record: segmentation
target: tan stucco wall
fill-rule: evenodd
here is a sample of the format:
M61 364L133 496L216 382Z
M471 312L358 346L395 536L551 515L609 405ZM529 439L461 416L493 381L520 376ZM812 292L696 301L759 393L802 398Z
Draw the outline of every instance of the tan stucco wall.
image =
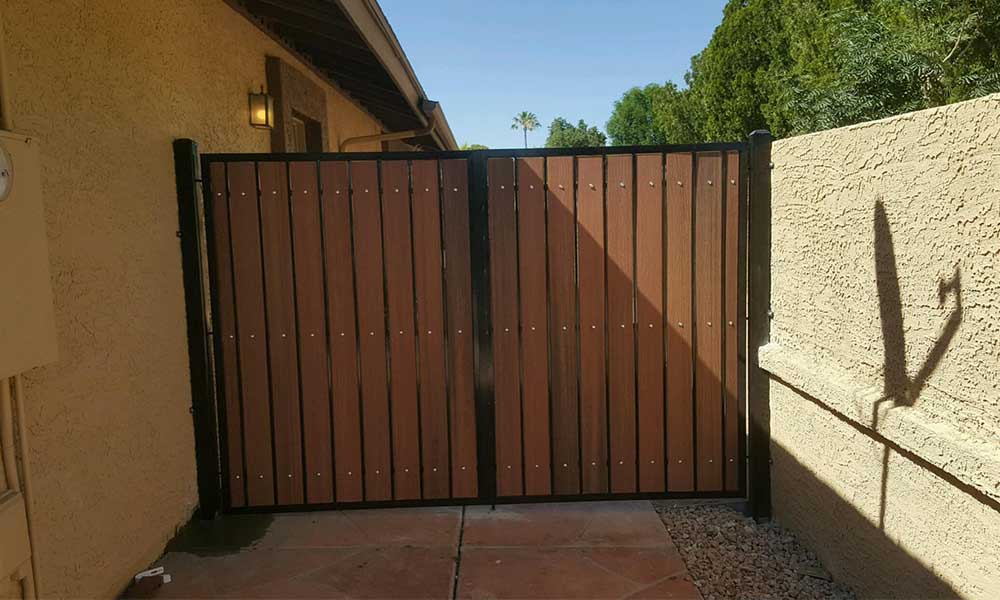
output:
M983 599L1000 597L1000 302L1000 94L967 102L777 142L773 146L772 336L760 359L770 373L774 508L776 518L803 536L833 573L868 598L958 596Z
M50 247L60 358L56 364L28 373L27 422L34 482L34 530L44 596L108 597L117 593L133 573L153 561L178 526L188 519L197 500L181 274L171 142L180 136L198 140L202 151L268 151L270 134L247 125L247 92L265 82L265 55L272 54L294 62L277 44L220 0L173 0L166 2L107 0L1 0L14 128L38 138L42 149L42 182ZM379 124L326 85L331 145L343 137L379 133Z

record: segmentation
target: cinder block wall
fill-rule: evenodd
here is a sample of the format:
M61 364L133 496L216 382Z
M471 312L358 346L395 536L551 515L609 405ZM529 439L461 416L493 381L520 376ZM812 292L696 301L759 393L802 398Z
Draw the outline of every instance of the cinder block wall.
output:
M966 597L988 599L1000 597L1000 253L1000 94L967 102L775 142L773 149L773 318L771 343L762 350L762 365L771 375L774 516L805 539L834 574L867 598Z
M58 363L26 374L26 416L33 478L32 515L42 597L91 598L115 597L133 574L153 562L177 528L189 518L197 501L181 265L171 142L180 136L197 139L203 152L261 152L270 150L270 132L252 129L248 123L247 93L265 83L265 55L277 56L303 72L326 91L330 145L346 137L379 133L381 125L300 63L264 33L221 0L124 1L120 0L1 0L14 129L32 136L41 147L43 199L45 203L60 355Z

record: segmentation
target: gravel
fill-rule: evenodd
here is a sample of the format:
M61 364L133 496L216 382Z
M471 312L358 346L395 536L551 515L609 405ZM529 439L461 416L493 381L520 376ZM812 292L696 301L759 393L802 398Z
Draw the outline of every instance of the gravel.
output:
M655 504L656 509L684 559L692 578L706 600L737 599L755 600L814 599L855 599L854 593L844 585L834 582L812 552L805 548L788 532L775 523L758 524L727 505L664 502Z

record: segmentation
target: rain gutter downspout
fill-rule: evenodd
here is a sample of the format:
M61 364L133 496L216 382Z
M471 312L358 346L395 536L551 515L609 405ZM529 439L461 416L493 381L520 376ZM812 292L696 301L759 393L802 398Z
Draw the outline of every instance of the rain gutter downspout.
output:
M422 129L410 130L347 138L338 144L338 152L345 152L347 147L364 143L389 141L421 137L429 135L433 133L435 126L433 122L428 127Z

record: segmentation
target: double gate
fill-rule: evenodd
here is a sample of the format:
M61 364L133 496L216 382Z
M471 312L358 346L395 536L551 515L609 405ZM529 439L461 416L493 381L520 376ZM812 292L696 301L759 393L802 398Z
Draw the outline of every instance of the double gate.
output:
M695 146L427 153L202 155L224 502L228 508L430 503L583 497L736 496L745 494L744 338L747 159L742 143Z

